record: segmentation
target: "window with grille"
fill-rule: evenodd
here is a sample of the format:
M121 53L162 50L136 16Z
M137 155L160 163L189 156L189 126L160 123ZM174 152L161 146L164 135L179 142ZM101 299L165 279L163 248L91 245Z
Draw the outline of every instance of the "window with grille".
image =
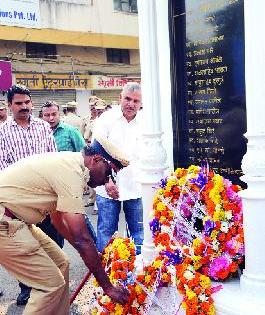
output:
M52 44L36 43L31 43L27 42L26 45L26 57L29 58L36 58L53 59L57 59L57 52L56 45Z
M107 48L106 50L107 58L107 62L114 63L119 63L130 64L130 57L129 50L127 49L121 49L111 48Z
M114 0L114 9L120 11L127 12L136 13L138 12L137 5L137 0Z

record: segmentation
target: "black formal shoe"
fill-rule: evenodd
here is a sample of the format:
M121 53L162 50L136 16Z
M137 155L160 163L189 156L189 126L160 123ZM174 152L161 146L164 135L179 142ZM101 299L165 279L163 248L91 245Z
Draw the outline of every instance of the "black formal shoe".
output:
M17 306L26 305L30 296L30 291L27 290L22 292L18 295L17 300Z
M0 297L3 296L3 292L1 288L0 291Z

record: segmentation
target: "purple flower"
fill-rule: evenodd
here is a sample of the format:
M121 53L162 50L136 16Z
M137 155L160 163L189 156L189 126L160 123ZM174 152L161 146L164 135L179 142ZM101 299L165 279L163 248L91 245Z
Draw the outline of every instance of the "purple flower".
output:
M163 178L165 179L162 179L157 183L153 186L154 189L165 188L167 183L167 178Z
M178 249L174 252L166 251L162 251L161 254L168 257L169 259L168 264L171 264L176 265L181 263L182 261L182 255L180 250Z
M154 218L149 224L151 230L153 234L153 235L157 232L161 232L161 224L157 218Z
M231 260L229 257L225 256L220 256L212 261L210 265L209 274L212 279L218 280L219 278L219 273L223 271L228 270L231 262Z
M167 178L163 178L165 179L161 179L160 182L160 187L162 188L166 187L167 182Z
M202 168L198 175L198 177L196 178L191 179L190 182L196 185L200 188L203 188L205 186L208 181L207 175L204 173L204 169Z
M185 217L186 218L190 218L192 214L190 209L189 208L188 204L184 203L183 202L180 206L180 211L181 215Z
M212 220L207 220L204 225L204 231L206 235L206 236L210 236L211 232L212 232L216 225L215 222L211 221Z

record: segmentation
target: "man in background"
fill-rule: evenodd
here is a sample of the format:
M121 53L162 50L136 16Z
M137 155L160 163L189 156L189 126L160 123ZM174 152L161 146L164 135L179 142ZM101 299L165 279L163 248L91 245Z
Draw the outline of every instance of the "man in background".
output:
M6 121L7 119L7 106L5 101L0 100L0 125Z
M106 186L97 187L96 192L96 201L98 209L97 234L97 247L99 251L102 251L115 231L118 230L119 215L122 207L124 212L130 235L134 240L139 255L143 239L143 213L141 184L138 181L138 169L137 165L139 146L139 139L141 135L141 117L139 111L142 105L141 96L141 88L138 83L130 82L125 85L122 91L120 101L120 105L105 112L97 119L94 128L94 137L106 139L122 151L126 153L131 164L117 173L116 184L110 181Z
M105 101L101 99L96 96L91 96L89 99L90 114L87 116L83 118L82 129L82 133L85 140L87 144L91 143L92 136L93 134L93 130L96 119L105 111L106 111L106 105ZM96 194L94 189L90 188L89 189L86 193L85 192L87 202L87 206L93 206L92 214L97 216L98 212L96 202Z
M82 119L77 115L77 111L78 103L75 101L71 101L62 106L65 114L62 120L63 122L72 126L79 130L81 133L82 129Z
M89 109L90 113L88 115L83 118L82 125L82 133L86 143L90 143L91 141L93 131L93 127L96 119L106 110L106 105L105 101L101 99L96 96L91 96L89 99Z
M85 142L79 130L72 126L61 121L59 105L53 101L47 101L42 107L42 119L49 123L53 131L53 135L54 135L58 151L64 151L79 152L85 147Z

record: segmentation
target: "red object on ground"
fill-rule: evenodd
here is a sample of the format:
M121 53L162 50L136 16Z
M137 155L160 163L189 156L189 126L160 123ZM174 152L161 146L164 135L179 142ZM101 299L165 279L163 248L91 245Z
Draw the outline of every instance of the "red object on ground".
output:
M79 293L87 281L90 277L91 276L91 272L89 271L85 276L79 285L76 289L74 293L72 295L70 299L70 306L73 303L76 297Z

